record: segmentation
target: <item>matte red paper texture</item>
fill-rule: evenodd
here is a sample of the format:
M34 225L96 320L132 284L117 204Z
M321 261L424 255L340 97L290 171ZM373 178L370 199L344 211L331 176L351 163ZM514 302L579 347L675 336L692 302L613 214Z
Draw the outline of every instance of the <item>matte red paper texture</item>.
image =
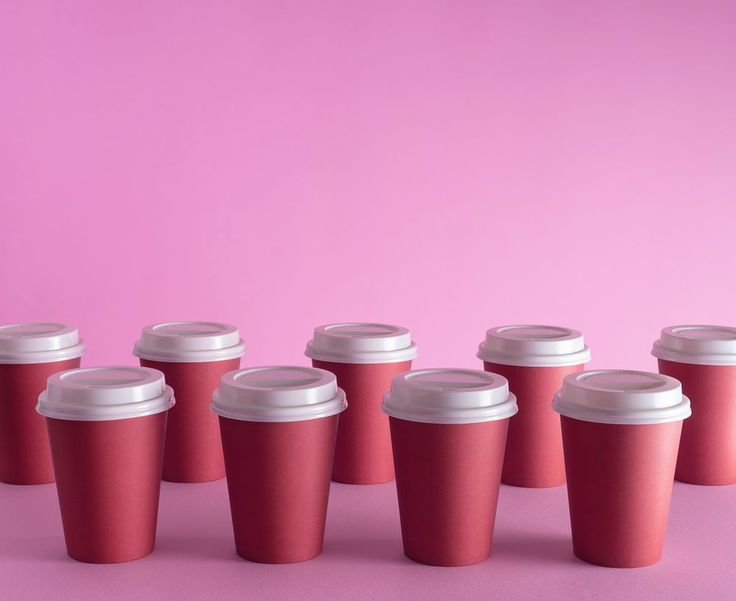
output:
M682 421L654 424L623 425L588 422L561 416L574 555L587 562L608 567L630 568L655 564L661 559L670 503Z
M322 550L338 415L323 418L288 422L252 422L219 417L220 421L236 550L243 559L263 563L291 563L310 559L320 554Z
M565 470L559 414L553 410L551 404L555 393L561 388L564 377L568 374L583 371L584 364L569 366L541 367L504 365L484 361L484 370L504 376L509 382L509 388L517 397L518 413L510 419L502 477L503 483L515 486L540 488L558 486L565 483Z
M327 370L336 375L338 386L345 391L348 404L348 408L340 414L332 478L336 482L352 484L376 484L394 480L394 469L388 418L381 410L382 397L390 387L393 375L411 370L411 361L377 364L357 364L329 362L312 359L313 366Z
M467 424L439 424L415 422L391 417L390 422L396 468L396 480L404 551L407 557L422 563L440 566L458 566L474 564L486 560L490 555L508 423L509 419Z
M692 484L711 485L723 485L736 484L736 366L726 365L700 365L675 362L658 359L660 373L674 377L681 382L684 394L691 400L692 416L684 422L675 476L677 480Z
M154 548L161 476L161 470L167 411L152 415L135 418L104 421L76 421L46 418L57 479L57 488L68 555L74 559L90 563L118 563L136 559L150 554Z
M165 374L166 383L173 388L176 403L169 411L162 476L166 481L192 483L216 480L225 476L225 471L217 416L210 409L212 394L218 388L221 375L239 368L240 358L208 362L168 362L154 361L140 358L140 366L158 369Z
M39 395L45 390L47 378L57 372L80 367L80 356L69 360L34 364L0 364L0 481L12 484L38 484L54 482L54 474L47 432L43 417L35 411Z

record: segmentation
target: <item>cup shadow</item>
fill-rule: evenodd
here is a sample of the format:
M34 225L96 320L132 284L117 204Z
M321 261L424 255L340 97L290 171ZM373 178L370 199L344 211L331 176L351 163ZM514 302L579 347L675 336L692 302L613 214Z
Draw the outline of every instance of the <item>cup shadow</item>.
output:
M64 563L70 560L67 554L63 535L60 533L58 537L56 536L4 538L0 547L0 558L15 559Z
M497 559L509 558L522 560L527 559L553 563L576 564L580 563L573 553L572 548L572 543L569 537L562 536L534 535L511 533L500 537L494 537L493 546L493 557Z
M401 541L390 538L373 538L356 535L349 537L341 537L326 539L324 546L323 555L332 560L343 560L350 563L355 561L391 564L410 562L403 553Z
M161 556L175 557L179 559L189 559L193 561L209 560L226 561L243 561L236 553L232 536L206 536L178 535L174 536L158 535L154 554Z

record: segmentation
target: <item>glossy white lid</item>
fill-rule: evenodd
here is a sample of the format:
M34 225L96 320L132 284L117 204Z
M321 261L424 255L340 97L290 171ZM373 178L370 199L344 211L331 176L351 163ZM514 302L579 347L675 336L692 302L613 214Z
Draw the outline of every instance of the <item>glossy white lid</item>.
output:
M564 379L562 389L555 394L553 408L562 415L585 421L613 424L654 424L681 420L691 416L690 401L683 395L680 382L672 377L650 372L624 370L593 370L568 375Z
M590 349L585 345L583 335L578 331L563 327L540 325L509 325L491 328L487 331L485 341L480 344L477 356L484 361L506 365L529 366L566 366L583 364L590 360Z
M736 328L725 326L701 325L680 325L664 328L661 332L660 339L654 342L652 353L657 358L676 362L705 365L736 365Z
M408 329L396 325L362 322L329 324L315 328L313 339L308 342L305 354L312 359L341 363L356 363L360 364L401 362L414 359L417 355L417 348Z
M39 397L37 411L44 416L60 419L83 421L100 421L132 418L150 415L165 411L174 405L173 391L165 382L163 373L158 370L144 367L112 366L108 367L81 368L60 372L48 378L47 388Z
M85 347L84 343L79 337L77 328L59 323L47 322L29 322L5 325L0 325L0 363L9 364L47 363L75 358L82 355Z
M135 344L133 352L138 357L149 360L167 362L205 362L225 360L241 357L245 353L244 343L240 338L238 328L233 325L215 322L197 321L183 321L179 322L167 322L147 326L142 331L141 338Z
M341 412L347 407L344 391L338 388L335 375L328 371L316 368L292 366L266 366L232 371L221 376L220 387L214 392L211 407L214 412L223 417L245 421L272 422L287 422L314 419L331 416Z
M392 417L418 422L446 424L464 424L491 421L509 418L517 412L516 397L510 392L507 380L500 375L478 370L462 369L424 369L400 373L393 377L390 389L383 398L382 411Z

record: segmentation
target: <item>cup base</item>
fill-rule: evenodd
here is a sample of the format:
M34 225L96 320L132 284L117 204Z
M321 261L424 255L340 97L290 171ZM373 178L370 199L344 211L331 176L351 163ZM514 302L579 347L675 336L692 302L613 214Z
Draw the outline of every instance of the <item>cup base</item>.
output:
M276 565L277 564L288 564L304 562L316 558L321 554L323 549L321 548L316 552L306 554L291 556L286 555L270 557L258 556L250 554L244 551L236 550L237 555L243 559L255 563Z
M16 486L33 486L37 485L50 484L55 482L55 478L47 479L49 478L37 479L24 479L4 478L0 478L0 482L11 485Z
M704 486L728 486L736 484L736 479L731 478L729 479L709 479L690 477L677 474L676 473L675 478L676 481L691 485Z
M563 486L566 482L566 480L550 482L533 482L516 480L506 479L502 478L501 483L508 486L512 486L518 488L525 488L540 489L553 488Z
M609 568L626 569L647 567L659 563L662 558L662 553L654 557L633 559L629 559L610 557L597 557L583 552L574 548L573 552L576 557L582 561L590 564Z
M338 483L352 485L375 485L388 483L394 481L395 477L375 479L361 479L351 478L339 476L333 474L331 477L331 481Z
M446 567L450 568L455 567L463 567L475 565L482 563L488 560L491 555L490 553L481 557L466 559L462 561L450 558L429 557L418 555L404 549L404 555L409 559L415 562L436 567Z
M179 478L174 476L166 475L162 475L162 481L181 484L192 484L212 482L216 481L221 480L226 477L224 471L222 474L211 477L196 479Z
M125 563L146 557L154 551L154 547L152 547L141 552L129 555L117 556L106 556L103 554L100 556L91 556L83 554L76 555L71 552L67 551L67 555L73 560L89 564L108 564Z

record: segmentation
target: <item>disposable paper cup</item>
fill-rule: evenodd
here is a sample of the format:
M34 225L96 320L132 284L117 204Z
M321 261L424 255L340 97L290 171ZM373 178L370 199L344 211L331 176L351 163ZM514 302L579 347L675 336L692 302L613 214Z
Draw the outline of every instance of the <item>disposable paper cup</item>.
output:
M587 562L608 567L631 568L653 564L661 560L682 421L690 415L690 407L678 381L666 376L646 372L603 370L568 375L554 401L554 407L561 415L574 555Z
M416 357L417 349L407 328L384 324L368 323L342 323L322 326L315 329L313 340L308 343L306 353L312 360L312 366L334 372L341 388L345 390L350 406L340 417L332 479L338 482L353 484L375 484L390 481L394 478L394 470L388 419L380 410L382 398L389 387L393 376L411 369L411 360Z
M389 415L396 472L396 480L404 553L410 559L430 565L457 566L474 564L485 560L490 556L508 422L516 410L515 396L509 392L507 381L502 376L474 370L448 369L414 370L395 376L383 403L383 411Z
M565 484L565 469L559 415L551 408L550 401L568 374L582 371L586 362L590 360L590 352L581 333L567 328L538 325L513 325L488 329L485 340L480 346L477 356L484 361L484 370L502 375L509 381L510 389L516 394L519 412L510 420L502 478L502 483L524 487L550 487Z
M172 389L165 385L163 374L153 369L137 367L103 367L70 370L50 377L47 390L39 396L38 412L46 416L67 551L70 557L88 563L113 563L133 560L149 554L154 548L167 411L173 404Z
M206 482L224 477L225 471L217 417L209 409L212 393L218 386L222 375L239 367L244 346L236 326L211 322L168 322L145 327L134 349L142 366L158 369L164 373L168 384L174 389L177 402L175 407L169 412L162 475L164 480L178 482Z
M659 372L680 380L686 395L690 398L693 409L693 417L684 423L675 476L677 480L693 484L708 485L727 485L736 483L736 328L717 326L685 325L666 328L662 331L661 338L654 344L653 353L658 359Z
M332 473L332 479L337 482L352 484L376 484L391 481L395 477L388 418L380 411L381 399L389 387L392 377L411 368L411 361L398 363L376 364L344 364L313 360L312 365L317 368L325 369L335 374L350 401L349 409L341 416L337 436L335 458Z
M54 475L46 427L43 419L35 410L39 394L45 389L47 378L56 372L78 367L84 346L75 328L55 323L23 323L0 326L0 482L28 485L54 482Z
M291 563L313 558L322 551L338 415L346 406L344 392L338 388L333 374L314 368L277 366L245 369L224 374L219 388L213 396L212 409L219 415L236 550L243 559L264 563Z

